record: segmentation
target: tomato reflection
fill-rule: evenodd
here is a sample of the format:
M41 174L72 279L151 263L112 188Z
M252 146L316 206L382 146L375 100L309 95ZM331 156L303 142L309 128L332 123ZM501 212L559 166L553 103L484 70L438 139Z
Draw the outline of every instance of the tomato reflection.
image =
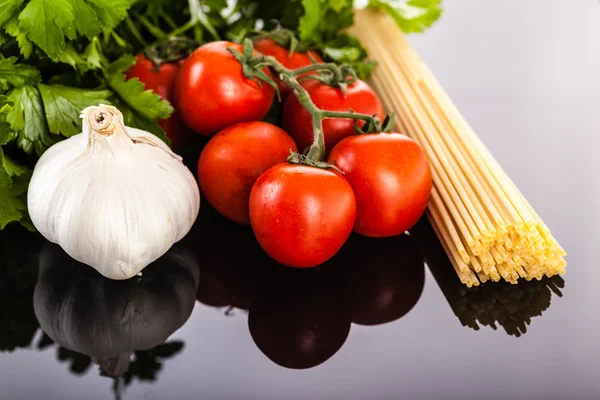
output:
M325 264L309 270L288 268L278 264L267 256L254 238L251 228L228 221L205 204L201 232L192 232L191 239L200 260L200 283L197 293L198 301L212 307L235 307L249 311L249 331L257 347L273 362L287 368L304 369L316 366L331 358L343 345L349 333L352 322L362 325L379 325L398 320L409 312L417 303L423 290L425 278L424 262L418 245L412 237L406 234L391 238L375 239L352 235L340 252Z
M284 367L296 369L304 369L316 366L324 362L332 356L342 347L349 333L351 324L351 314L340 283L324 271L314 270L303 270L283 269L273 275L270 281L261 288L250 309L248 324L251 335L256 345L270 360Z
M250 227L238 224L221 217L209 205L204 204L205 209L200 213L205 227L202 232L191 232L196 235L197 242L194 247L200 261L200 268L201 278L197 293L197 300L206 305L214 307L233 307L248 310L258 286L268 275L275 264L264 252L256 241Z
M352 309L352 321L357 324L364 325L377 325L394 321L404 316L416 305L424 288L425 276L424 261L417 243L411 236L405 234L389 238L369 238L356 235L352 236L340 254L343 267L348 268L349 282L348 293Z

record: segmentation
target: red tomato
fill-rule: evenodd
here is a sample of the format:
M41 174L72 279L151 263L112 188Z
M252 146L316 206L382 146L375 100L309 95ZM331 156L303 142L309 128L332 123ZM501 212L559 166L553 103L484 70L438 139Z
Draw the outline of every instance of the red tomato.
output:
M310 55L319 63L323 63L322 59L315 51L301 52L295 52L290 54L289 50L281 46L271 39L265 38L254 42L255 49L266 56L272 56L285 67L291 69L295 69L307 66L313 64ZM279 87L282 99L285 100L290 93L290 89L278 79L275 79ZM307 75L308 74L304 74L299 77Z
M302 165L280 164L269 169L258 178L253 187L250 197L250 221L257 239L262 247L273 259L287 266L303 268L316 266L331 258L342 246L351 232L356 213L356 203L350 186L344 178L332 171Z
M187 127L177 113L178 112L174 112L170 117L166 119L162 119L158 120L158 125L164 130L171 141L173 148L177 148L181 147L194 137L194 133Z
M375 93L365 82L358 80L348 87L346 97L342 93L341 89L332 87L317 81L310 80L303 83L303 87L307 90L312 100L318 108L326 110L348 112L350 109L358 113L374 115L383 120L384 112L380 101ZM313 135L312 120L309 114L295 96L289 96L284 105L282 117L282 127L293 137L302 152L313 143ZM355 134L353 127L354 121L350 119L331 118L323 120L323 127L325 138L325 143L327 151L331 150L339 141L348 136ZM359 127L364 124L359 122Z
M153 63L141 53L136 58L136 62L126 73L126 78L129 79L136 77L142 82L147 90L152 90L157 94L167 101L172 102L173 98L173 88L176 74L178 71L181 63L164 63L157 69ZM177 148L183 145L193 137L193 133L189 129L183 122L176 112L167 119L162 119L157 122L163 129L171 140L173 147Z
M432 178L430 164L421 146L411 139L399 133L357 135L346 138L333 148L328 158L329 162L336 165L345 173L345 177L353 188L357 204L357 216L354 231L362 235L374 237L385 237L399 235L414 226L424 212L430 196L432 185Z
M267 169L279 163L284 163L290 154L290 150L296 151L296 146L291 137L275 125L259 121L237 123L223 130L213 137L203 149L198 162L198 177L201 190L209 202L221 215L240 223L249 224L249 200L252 187L257 178Z
M183 64L175 80L174 97L175 106L184 121L188 126L201 135L212 136L228 126L238 122L260 120L267 114L272 104L274 95L274 89L265 83L260 83L256 80L247 79L242 72L242 66L226 48L234 48L242 53L243 49L241 45L223 41L218 41L205 44L194 51Z

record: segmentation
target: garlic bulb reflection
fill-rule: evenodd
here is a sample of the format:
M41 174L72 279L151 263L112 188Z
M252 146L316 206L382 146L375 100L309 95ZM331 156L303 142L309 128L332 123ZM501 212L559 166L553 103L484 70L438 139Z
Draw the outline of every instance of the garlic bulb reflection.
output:
M72 259L56 245L47 242L40 253L38 278L33 295L33 307L41 328L53 341L66 348L90 356L101 365L102 371L109 376L117 376L128 370L132 352L152 348L163 343L188 320L195 305L195 296L200 278L200 271L197 259L191 251L174 247L147 268L142 277L124 281L116 281L107 279Z
M91 266L107 277L113 279L127 279L139 273L142 269L162 255L189 231L199 212L200 194L194 177L178 157L159 139L148 132L124 126L122 114L113 106L87 107L82 113L83 132L53 146L43 154L36 166L29 186L28 205L30 216L36 228L50 241L58 244L73 258Z

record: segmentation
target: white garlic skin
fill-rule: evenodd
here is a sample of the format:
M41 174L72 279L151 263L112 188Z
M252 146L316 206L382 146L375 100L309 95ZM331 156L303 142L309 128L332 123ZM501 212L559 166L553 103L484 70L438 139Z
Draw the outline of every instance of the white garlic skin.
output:
M83 111L83 132L56 144L45 152L36 165L28 190L28 208L33 224L46 239L59 245L73 258L94 268L108 279L122 280L135 276L145 267L167 252L172 245L188 233L197 217L200 205L200 194L195 178L177 155L162 141L148 132L124 126L121 113L113 106L90 107ZM108 134L102 131L114 131Z

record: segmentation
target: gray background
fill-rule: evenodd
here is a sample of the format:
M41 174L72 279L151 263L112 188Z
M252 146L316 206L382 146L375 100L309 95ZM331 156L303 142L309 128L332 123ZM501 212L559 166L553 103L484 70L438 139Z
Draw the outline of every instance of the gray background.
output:
M334 398L365 399L414 398L477 399L481 398L570 399L600 398L600 320L598 316L600 271L599 261L600 189L597 175L600 171L600 6L595 0L446 0L444 16L435 27L423 35L411 37L414 44L459 107L569 253L564 298L553 297L551 307L533 321L527 334L519 339L487 328L477 332L461 326L428 270L422 299L406 317L377 329L354 325L343 348L322 366L303 371L286 370L271 363L252 343L244 313L228 318L221 311L197 305L188 323L172 336L186 341L186 351L167 362L156 385L133 384L124 398L265 399L317 399ZM21 350L12 354L0 354L0 399L57 398L111 399L110 382L93 371L80 379L69 374L65 365L56 363L54 351Z

